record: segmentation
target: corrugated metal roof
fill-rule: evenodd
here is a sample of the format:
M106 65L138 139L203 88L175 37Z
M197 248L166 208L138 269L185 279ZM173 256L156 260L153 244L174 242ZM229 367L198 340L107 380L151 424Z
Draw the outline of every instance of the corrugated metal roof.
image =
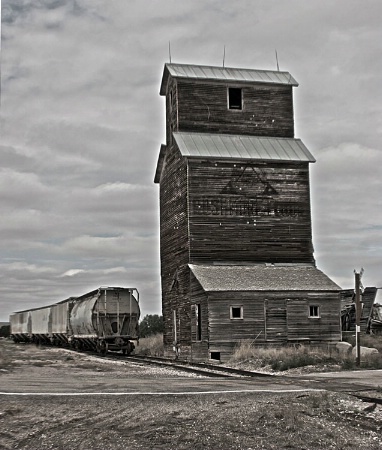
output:
M294 265L253 265L249 266L227 265L204 265L188 264L191 270L205 291L339 291L340 287L321 271L314 266Z
M230 68L211 66L206 66L183 64L165 64L160 91L160 95L165 95L168 77L170 75L176 78L186 78L236 82L281 84L285 85L298 86L297 82L289 72L236 68Z
M269 161L304 162L315 162L315 159L300 139L249 136L239 135L214 134L202 133L186 133L182 132L173 134L176 142L183 156L190 157L233 158Z

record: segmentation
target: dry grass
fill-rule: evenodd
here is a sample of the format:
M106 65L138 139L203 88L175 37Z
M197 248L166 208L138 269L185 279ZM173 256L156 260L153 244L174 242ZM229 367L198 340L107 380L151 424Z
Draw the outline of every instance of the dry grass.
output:
M144 338L140 339L139 344L135 349L135 354L154 356L163 356L164 354L163 338L163 334L157 334Z
M309 366L327 367L328 366L350 370L356 368L354 356L348 355L342 355L336 349L331 346L325 348L321 348L306 346L268 347L260 347L250 340L243 340L235 349L230 362L236 364L250 362L254 368L262 368L266 367L275 371L283 371L291 369ZM361 364L362 368L377 369L382 368L382 354L366 355Z
M12 366L12 361L11 352L9 346L10 341L6 340L7 339L4 339L0 340L0 370L5 371L9 370Z
M380 335L361 334L360 339L360 345L366 347L376 348L381 354L382 352L382 336ZM356 344L356 339L355 335L347 335L347 336L343 338L343 340L349 343L354 347Z

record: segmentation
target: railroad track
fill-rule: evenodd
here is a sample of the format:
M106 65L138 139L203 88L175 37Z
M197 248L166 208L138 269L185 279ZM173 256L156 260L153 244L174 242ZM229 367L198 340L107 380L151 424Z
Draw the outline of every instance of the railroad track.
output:
M272 377L273 375L250 371L241 370L213 364L182 361L156 357L134 355L128 357L128 360L169 367L176 369L206 376L217 377Z
M273 377L273 375L260 372L256 372L237 369L224 366L220 366L213 364L182 361L166 358L136 355L130 356L125 356L119 353L114 353L110 352L106 355L102 356L97 353L89 352L85 353L102 360L121 361L128 363L133 362L143 364L159 366L203 376L224 378L241 377ZM76 350L70 350L76 352Z
M231 378L271 378L279 380L282 383L289 383L292 379L279 375L266 374L262 372L247 371L214 364L190 362L158 357L144 356L136 355L130 356L126 356L119 353L115 353L109 352L106 356L102 356L97 353L87 352L79 352L75 350L70 350L76 353L84 353L103 360L119 361L127 363L132 362L142 364L161 366L198 375L210 377ZM366 403L377 405L382 405L382 395L379 389L371 388L356 389L354 385L352 390L349 385L340 386L340 385L333 386L325 381L320 383L324 389L336 392L344 392ZM370 394L375 391L376 396L366 395L366 392ZM313 380L314 376L311 381L315 382L317 388L317 380ZM310 380L305 378L305 382Z

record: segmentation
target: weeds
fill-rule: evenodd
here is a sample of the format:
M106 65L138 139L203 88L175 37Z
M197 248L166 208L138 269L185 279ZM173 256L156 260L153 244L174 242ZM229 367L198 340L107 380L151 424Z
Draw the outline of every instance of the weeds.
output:
M156 334L145 338L140 339L139 344L135 349L135 354L147 355L152 356L164 356L163 334Z
M275 371L285 371L291 369L309 366L327 366L329 365L339 367L344 370L351 370L356 368L356 364L354 356L341 354L330 345L326 348L322 347L297 346L273 347L260 347L250 340L244 340L235 348L231 359L231 363L244 363L250 361L253 366L258 367L269 367ZM370 369L378 369L382 368L382 355L380 353L368 355L362 358L361 364L361 368Z
M366 347L376 348L381 354L382 352L382 339L380 335L361 334L360 339L360 345ZM354 347L356 344L356 339L355 335L348 335L343 337L343 340L349 343Z
M12 366L12 359L10 355L10 353L3 340L1 343L0 348L0 370L4 371L9 370Z

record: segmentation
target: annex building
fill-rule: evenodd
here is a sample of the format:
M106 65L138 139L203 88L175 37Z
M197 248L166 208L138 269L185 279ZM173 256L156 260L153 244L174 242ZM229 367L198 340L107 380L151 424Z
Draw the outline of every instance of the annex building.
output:
M160 91L166 100L166 143L161 145L155 177L160 189L160 245L163 319L165 324L164 342L166 355L192 360L227 360L240 340L249 339L261 346L302 342L320 344L338 342L341 337L340 312L340 287L316 267L313 251L310 199L309 165L316 160L300 139L294 137L293 90L299 83L287 72L175 64L165 64Z

